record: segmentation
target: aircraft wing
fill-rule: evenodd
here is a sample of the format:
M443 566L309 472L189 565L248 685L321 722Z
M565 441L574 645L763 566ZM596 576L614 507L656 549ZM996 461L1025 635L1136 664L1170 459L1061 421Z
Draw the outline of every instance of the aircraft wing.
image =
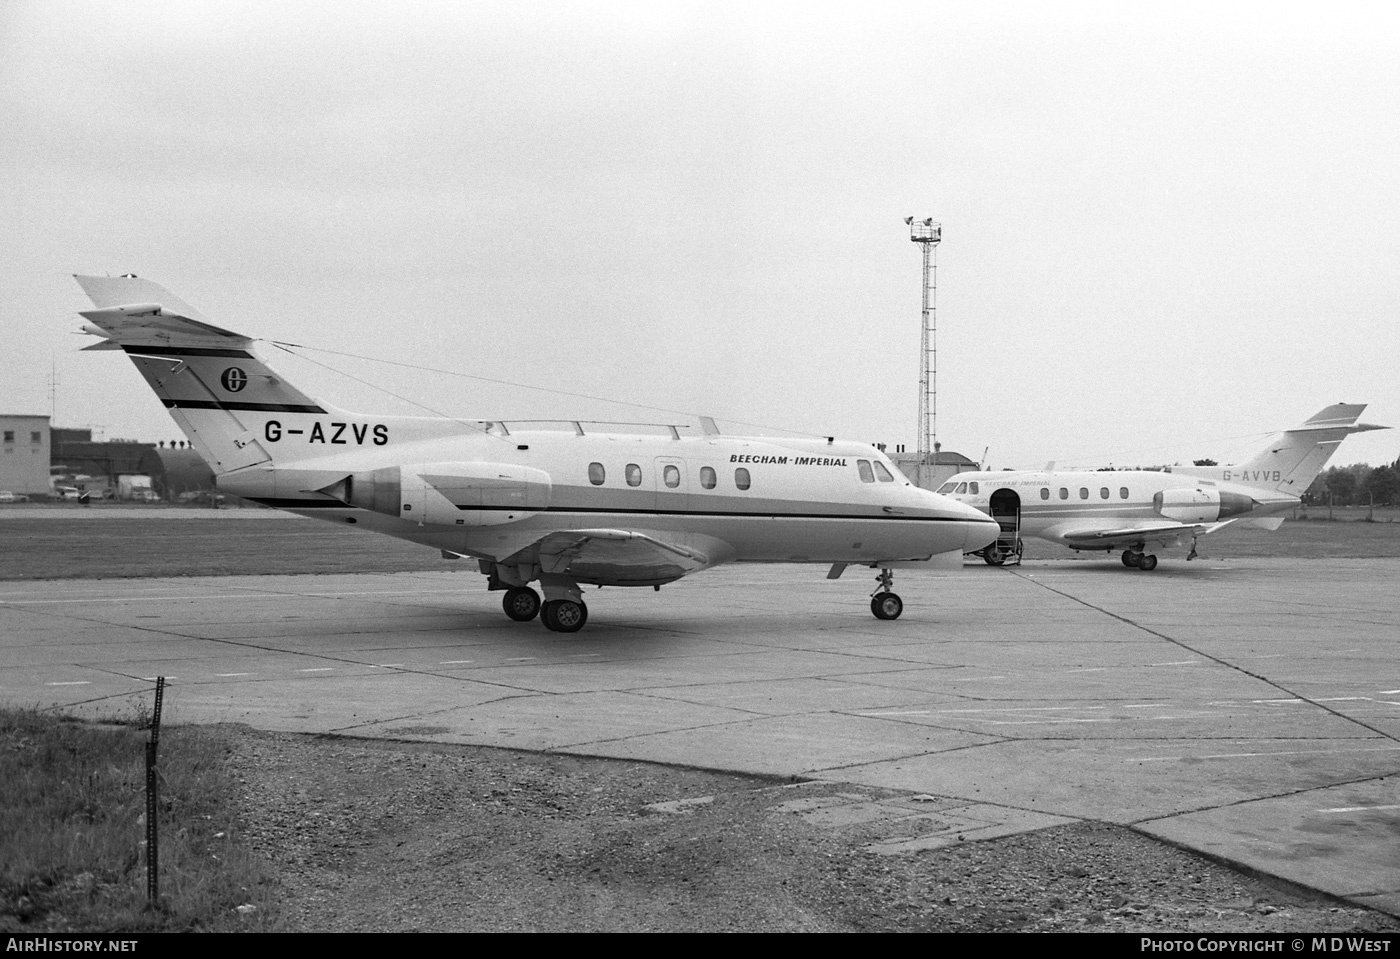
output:
M1132 546L1142 543L1154 543L1167 544L1180 541L1183 537L1193 537L1209 533L1231 523L1227 520L1219 523L1199 524L1163 523L1150 526L1107 529L1090 529L1060 532L1060 537L1071 546L1084 545L1099 549Z
M614 529L580 529L549 533L530 545L499 561L504 565L538 565L543 573L565 575L582 582L610 585L657 585L669 582L712 565L713 561L706 555L689 547L637 531Z

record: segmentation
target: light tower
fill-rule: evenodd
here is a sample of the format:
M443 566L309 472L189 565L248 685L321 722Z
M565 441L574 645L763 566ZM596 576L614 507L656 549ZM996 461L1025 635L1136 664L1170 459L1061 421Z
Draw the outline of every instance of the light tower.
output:
M927 488L926 483L940 447L936 431L936 248L941 239L941 225L930 218L916 221L912 216L904 218L911 231L911 241L921 245L923 262L921 359L916 485Z

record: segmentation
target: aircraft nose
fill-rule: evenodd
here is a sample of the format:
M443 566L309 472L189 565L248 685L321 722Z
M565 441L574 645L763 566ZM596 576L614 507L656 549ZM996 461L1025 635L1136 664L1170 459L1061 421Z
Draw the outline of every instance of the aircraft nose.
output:
M968 553L980 550L994 541L1000 533L999 523L979 510L961 503L957 503L964 522L965 533L963 551Z

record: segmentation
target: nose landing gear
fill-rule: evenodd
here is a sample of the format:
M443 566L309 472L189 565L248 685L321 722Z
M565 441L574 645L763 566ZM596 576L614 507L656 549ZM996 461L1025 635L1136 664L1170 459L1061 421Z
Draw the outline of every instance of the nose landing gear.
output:
M871 607L872 613L880 620L895 620L902 614L903 606L902 599L896 594L892 592L893 572L890 568L882 568L876 579L879 585L876 591L872 594Z

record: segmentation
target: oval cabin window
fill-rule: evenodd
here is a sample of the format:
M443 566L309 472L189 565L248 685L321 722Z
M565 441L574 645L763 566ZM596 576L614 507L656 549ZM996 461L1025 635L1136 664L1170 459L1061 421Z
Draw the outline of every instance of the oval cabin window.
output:
M674 465L665 465L663 473L663 478L665 485L669 488L677 488L680 484L680 470Z
M700 469L700 483L704 489L714 489L717 482L716 471L712 468L707 466Z
M741 490L748 490L751 485L750 473L747 469L740 467L735 470L735 483L737 488Z
M596 462L589 463L588 472L589 481L592 485L599 486L604 484L606 475L604 466L600 463Z
M634 487L640 486L642 482L642 472L640 466L636 464L627 464L625 468L625 477L627 485Z

